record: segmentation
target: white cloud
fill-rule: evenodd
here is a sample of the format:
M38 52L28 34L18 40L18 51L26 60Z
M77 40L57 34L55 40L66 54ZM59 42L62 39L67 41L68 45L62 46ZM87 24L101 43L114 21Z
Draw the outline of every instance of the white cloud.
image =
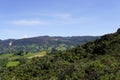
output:
M75 16L69 13L51 13L47 14L40 14L41 16L45 16L52 17L52 19L47 21L49 22L47 23L55 24L59 24L57 25L64 24L85 24L90 22L94 20L94 18L82 16Z
M91 22L92 20L93 22L93 18L81 17L77 18L73 17L68 17L66 18L57 18L42 20L28 20L30 19L26 20L28 19L24 20L17 20L9 21L9 25L10 24L18 26L45 26L56 25L60 25L64 24L62 25L67 24L65 25L70 24L86 24Z
M43 21L37 20L16 20L12 21L9 21L10 24L21 26L26 26L39 25L46 25L47 23Z
M62 18L54 19L48 22L52 24L62 25L66 25L77 24L81 25L82 24L87 24L94 21L94 18L84 17L74 17L70 16L72 17Z
M62 13L58 12L60 13L56 13L52 12L54 13L32 13L27 15L27 14L22 15L24 14L21 15L23 16L50 16L48 17L52 16L51 17L59 16L57 17L62 16L71 16L71 14L69 13ZM22 14L18 14L20 15Z
M76 24L87 24L91 22L92 21L93 23L93 18L87 17L81 17L75 16L71 14L67 13L43 13L37 14L38 13L31 15L31 20L29 16L29 19L24 17L24 19L18 20L13 20L9 21L9 24L20 26L52 26L50 25L55 26L53 25L57 26L55 25L61 25Z
M73 16L71 14L67 13L48 13L50 14L46 13L42 14L41 12L41 14L37 14L37 15L42 16L52 17L59 18L67 18Z

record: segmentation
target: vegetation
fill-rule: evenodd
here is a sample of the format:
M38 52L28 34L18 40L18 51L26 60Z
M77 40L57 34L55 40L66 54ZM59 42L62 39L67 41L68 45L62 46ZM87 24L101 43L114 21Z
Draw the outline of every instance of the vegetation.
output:
M0 67L13 67L26 63L24 62L29 62L30 60L28 59L31 59L35 57L42 57L46 55L48 53L46 51L42 51L40 52L33 53L29 53L25 54L27 53L13 54L1 54L0 57Z
M60 51L66 50L76 46L80 44L83 44L87 42L92 41L100 37L85 36L81 37L77 36L79 37L75 36L77 37L52 37L46 36L42 36L40 37L29 38L14 40L15 39L4 40L0 40L0 53L15 53L17 54L25 52L29 53L27 52L33 52L31 53L35 52L39 52L44 50L48 50L50 51L54 48Z
M101 37L101 39L98 39L92 42L88 42L87 44L81 45L69 50L63 51L58 51L57 55L55 48L51 53L45 54L47 55L43 57L39 57L27 58L28 59L23 61L25 62L19 64L19 65L12 67L1 67L0 70L0 78L3 80L120 80L120 40L120 36L119 29L116 33L112 34L108 34ZM22 58L21 60L23 60Z
M6 66L8 67L12 67L17 66L21 63L18 61L10 61L12 62L8 62Z

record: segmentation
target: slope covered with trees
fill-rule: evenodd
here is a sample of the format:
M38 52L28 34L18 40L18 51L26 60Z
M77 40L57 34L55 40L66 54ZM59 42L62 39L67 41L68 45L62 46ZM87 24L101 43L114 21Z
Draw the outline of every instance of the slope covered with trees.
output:
M87 42L92 41L100 37L87 36L83 36L79 37L81 36L78 36L74 37L76 36L70 37L54 37L44 36L40 36L42 37L38 37L28 38L15 40L15 39L4 40L0 40L0 53L17 53L22 51L23 52L37 52L45 50L52 50L53 48L57 50L64 50L69 49L76 46L80 44L83 44Z
M0 68L0 78L3 80L120 80L120 29L118 29L118 31L116 33L110 34L105 35L101 37L101 38L83 45L77 46L77 47L66 51L60 52L57 54L52 53L45 56L46 57L38 58L40 57L33 58L28 61L27 61L20 65L15 67L4 67Z

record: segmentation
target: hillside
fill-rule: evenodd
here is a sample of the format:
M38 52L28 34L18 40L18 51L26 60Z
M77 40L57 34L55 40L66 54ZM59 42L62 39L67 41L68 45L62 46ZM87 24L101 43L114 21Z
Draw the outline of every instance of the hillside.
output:
M101 37L101 38L83 45L78 46L70 50L65 51L61 52L58 54L49 54L41 58L39 57L35 57L24 62L25 63L18 66L12 67L1 67L0 70L0 78L3 80L120 80L120 29L118 29L118 31L112 34L108 34Z
M27 38L21 39L16 39L18 40L14 39L4 40L0 40L0 53L17 53L22 51L23 52L37 52L45 50L52 50L54 48L57 50L64 50L69 49L76 46L80 44L83 44L87 42L92 41L100 37L86 36L81 36L65 37L54 37L46 36L42 36L40 37Z

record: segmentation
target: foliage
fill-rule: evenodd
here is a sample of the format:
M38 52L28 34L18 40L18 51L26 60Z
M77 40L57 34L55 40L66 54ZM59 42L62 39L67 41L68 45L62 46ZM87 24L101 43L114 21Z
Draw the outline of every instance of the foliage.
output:
M10 61L12 62L8 62L6 66L8 67L12 67L17 66L21 63L18 61Z
M55 54L57 50L53 50L53 53L47 55L43 57L34 57L26 61L25 62L25 63L18 65L20 66L12 67L1 67L0 70L0 78L3 80L120 80L120 62L119 64L120 58L120 34L117 32L113 34L108 34L101 37L101 39L96 40L93 42L88 42L88 43L84 45L78 46L75 48L64 51L59 52L59 54Z
M50 50L50 51L54 48L60 51L66 50L67 49L71 49L69 48L74 47L80 44L83 44L87 42L92 41L100 37L85 36L81 37L80 36L72 37L52 37L46 36L42 36L40 37L28 38L15 40L15 39L4 40L0 40L0 53L14 53L19 55L23 55L21 53L25 52L29 53L27 52L37 52L45 50Z

